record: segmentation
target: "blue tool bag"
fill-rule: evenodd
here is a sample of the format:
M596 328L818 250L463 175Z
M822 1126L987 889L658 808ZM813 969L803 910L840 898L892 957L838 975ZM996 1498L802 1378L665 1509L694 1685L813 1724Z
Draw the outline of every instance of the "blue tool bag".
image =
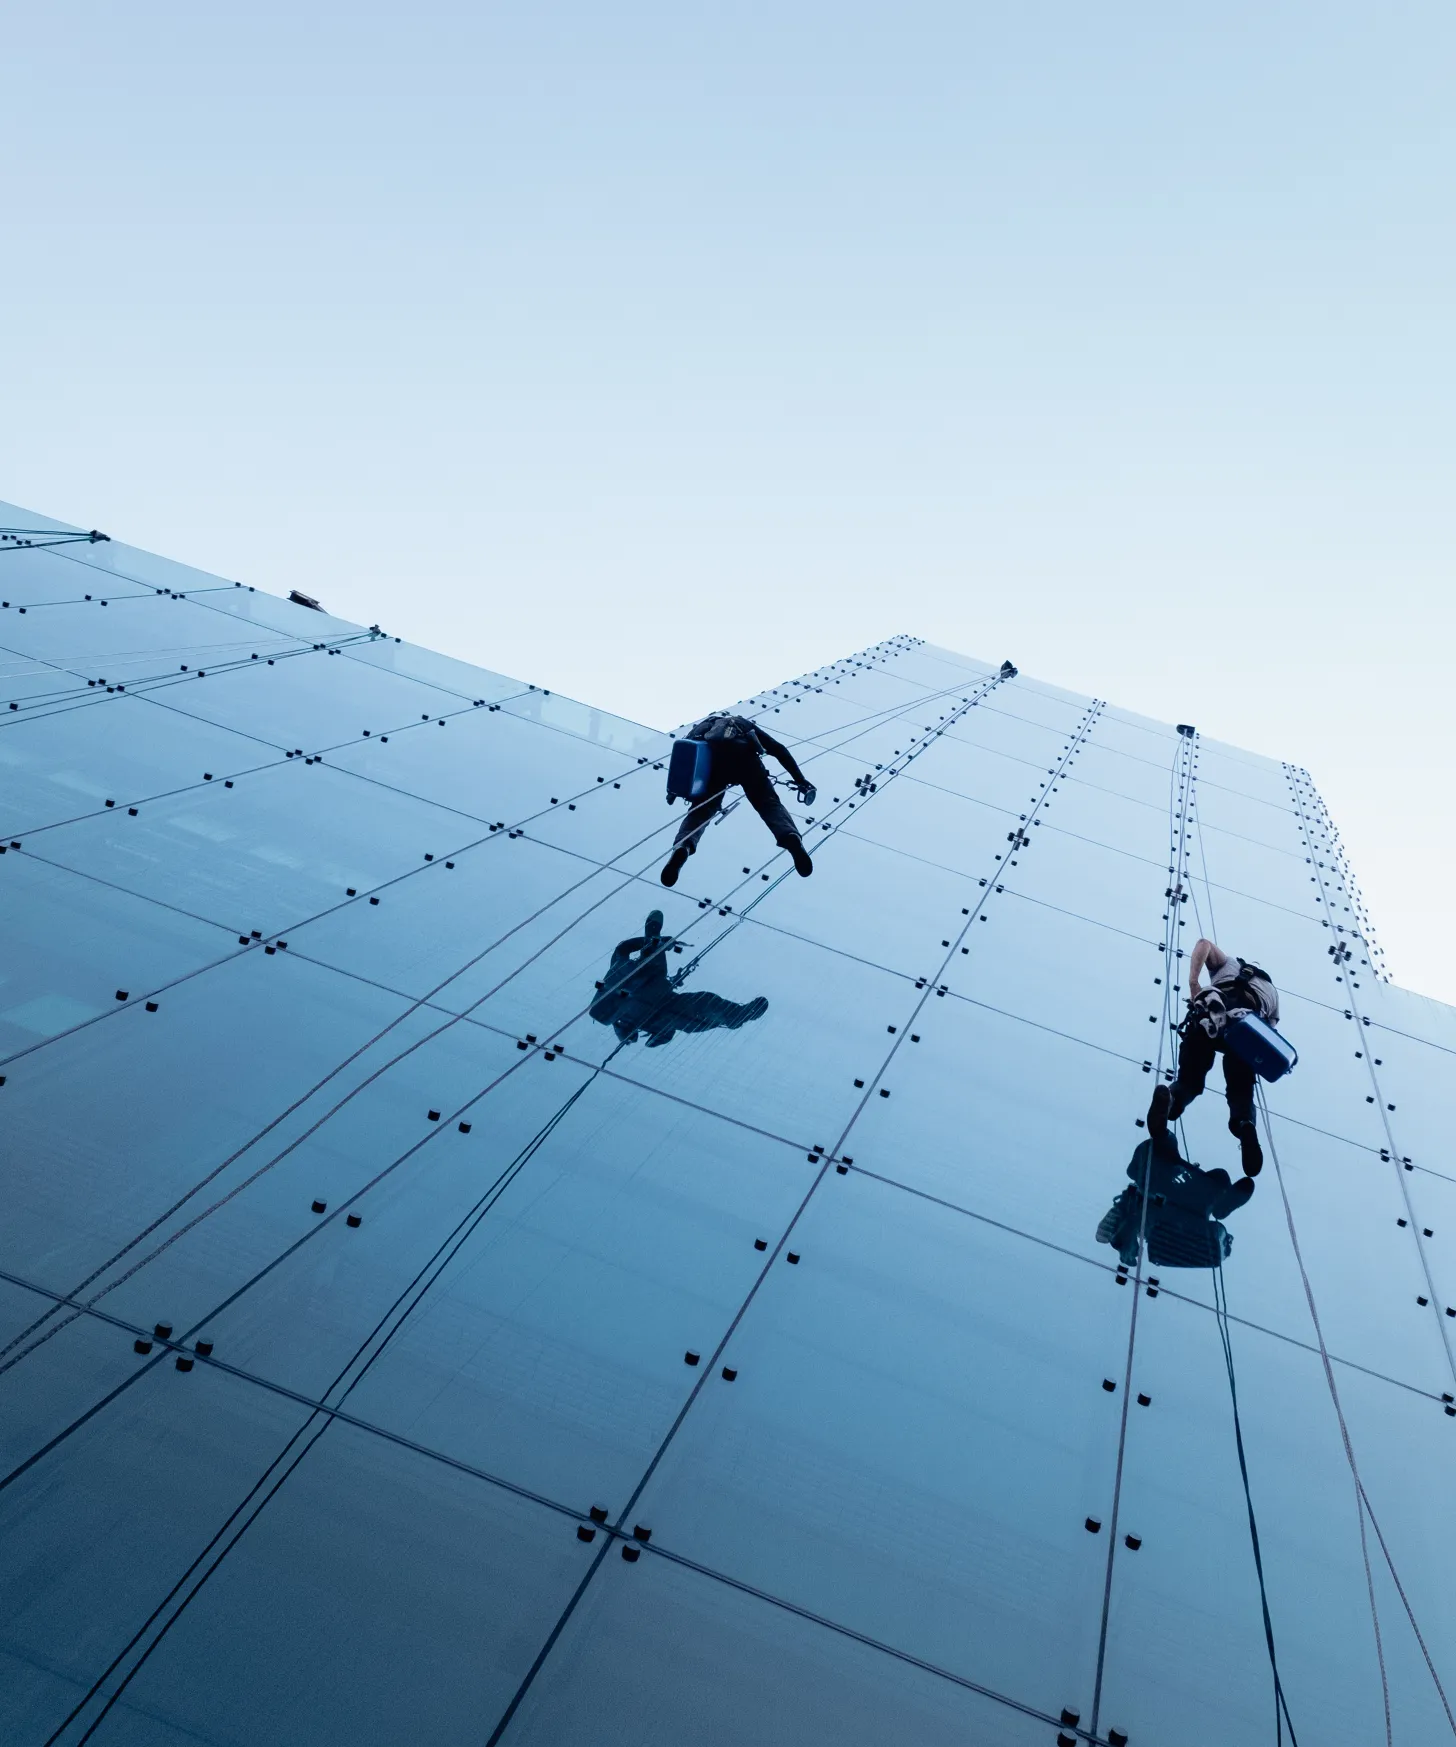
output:
M1266 1081L1276 1081L1295 1068L1298 1058L1296 1049L1266 1022L1255 1014L1249 1013L1231 1018L1222 1033L1225 1047L1254 1069L1257 1074Z
M669 802L681 799L692 801L700 799L707 790L712 768L712 750L710 742L702 740L680 739L674 742L668 766L666 794Z

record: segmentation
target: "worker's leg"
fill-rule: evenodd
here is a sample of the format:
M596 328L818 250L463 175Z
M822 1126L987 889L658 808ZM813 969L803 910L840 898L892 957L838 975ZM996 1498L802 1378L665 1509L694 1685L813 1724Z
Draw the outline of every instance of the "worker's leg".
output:
M1253 1177L1262 1169L1263 1157L1258 1137L1255 1115L1255 1071L1248 1063L1225 1049L1224 1054L1224 1074L1229 1113L1228 1128L1239 1140L1244 1171L1247 1176Z
M1168 1117L1175 1121L1189 1103L1203 1092L1208 1073L1213 1064L1216 1052L1215 1042L1197 1023L1189 1026L1182 1042L1177 1076L1173 1085Z
M776 842L790 852L797 870L802 876L812 872L812 862L804 848L798 826L779 799L777 791L761 761L754 753L746 751L739 756L736 778L741 784L748 799L773 834Z
M715 773L714 784L692 807L680 825L675 838L674 847L660 874L661 883L669 887L674 886L688 857L695 852L699 838L721 806L725 784Z
M732 763L732 778L742 785L745 795L781 846L790 838L799 836L798 828L780 800L776 788L758 756L750 750L735 748Z
M695 851L698 840L721 807L725 783L715 781L714 786L693 805L680 825L675 838L675 846L687 845L690 853Z

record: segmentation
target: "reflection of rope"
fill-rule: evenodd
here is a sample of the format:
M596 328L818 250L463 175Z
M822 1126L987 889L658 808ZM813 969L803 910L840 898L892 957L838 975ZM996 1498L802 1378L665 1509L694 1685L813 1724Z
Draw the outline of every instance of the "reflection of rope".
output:
M171 1589L48 1738L44 1747L52 1747L208 1558L256 1497L257 1504L200 1575L115 1689L77 1742L77 1747L91 1739L121 1695L216 1570L335 1419L329 1408L341 1406L364 1378L491 1209L623 1045L619 1044L560 1106L457 1223L365 1337L320 1398L320 1407L296 1430ZM358 1369L335 1403L328 1402L357 1364ZM285 1459L302 1438L306 1440L284 1467Z
M1273 1629L1266 1588L1259 1535L1252 1498L1240 1418L1225 1285L1221 1258L1213 1270L1216 1319L1228 1377L1233 1414L1236 1446L1246 1505L1253 1555L1260 1593L1262 1617L1267 1650L1274 1682L1275 1699L1276 1743L1283 1743L1283 1723L1288 1722L1290 1747L1297 1747L1297 1739L1279 1674Z
M1263 1088L1259 1083L1257 1093L1292 1246L1317 1339L1326 1381L1339 1426L1344 1451L1355 1485L1360 1516L1361 1541L1384 1698L1387 1744L1391 1741L1391 1719L1388 1683L1365 1530L1367 1515L1437 1691L1452 1733L1456 1736L1456 1719L1371 1505L1359 1471L1307 1269L1302 1256L1288 1193L1279 1162Z

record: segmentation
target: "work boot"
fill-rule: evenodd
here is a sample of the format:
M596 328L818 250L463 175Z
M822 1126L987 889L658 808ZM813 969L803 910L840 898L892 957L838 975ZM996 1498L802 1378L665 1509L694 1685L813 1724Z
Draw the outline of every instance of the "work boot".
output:
M661 883L668 887L674 886L691 851L688 845L682 844L675 847L661 871L660 876Z
M1169 1114L1172 1096L1171 1087L1161 1083L1154 1088L1146 1119L1148 1133L1157 1144L1167 1140Z
M808 877L813 871L813 863L798 834L784 839L782 845L789 852L796 870L801 877Z
M1248 1119L1238 1122L1231 1119L1228 1126L1239 1142L1243 1167L1246 1177L1255 1178L1263 1168L1263 1156L1255 1123Z

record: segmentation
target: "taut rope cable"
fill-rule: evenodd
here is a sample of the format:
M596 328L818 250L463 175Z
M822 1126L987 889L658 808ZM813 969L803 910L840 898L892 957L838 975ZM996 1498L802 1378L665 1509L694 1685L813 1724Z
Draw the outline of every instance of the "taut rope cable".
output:
M1392 1726L1388 1678L1365 1525L1365 1512L1369 1508L1350 1439L1311 1286L1304 1263L1274 1139L1262 1085L1256 1083L1257 1096L1286 1218L1287 1226L1317 1338L1328 1389L1335 1409L1345 1455L1355 1486L1360 1543L1382 1692L1387 1747L1392 1747Z
M1151 1161L1151 1150L1139 1189L1140 1202L1137 1253L1125 1364L1107 1557L1105 1569L1091 1720L1092 1735L1098 1732L1104 1679L1122 1486L1127 1444L1128 1420L1139 1307L1142 1289ZM1164 1053L1172 1033L1170 1021L1181 884L1181 874L1187 856L1187 796L1189 761L1189 743L1180 736L1169 770L1168 831L1175 860L1168 868L1169 886L1165 899L1163 997L1161 1007L1158 1044L1152 1070L1154 1087L1162 1083Z
M1287 1721L1292 1747L1297 1747L1297 1739L1277 1661L1277 1651L1263 1565L1262 1552L1243 1438L1234 1364L1223 1260L1221 1254L1214 1272L1215 1315L1229 1383L1236 1446L1257 1580L1260 1594L1262 1620L1275 1697L1276 1743L1282 1742L1284 1725ZM1208 877L1201 813L1197 804L1196 752L1191 808L1195 819L1200 862L1209 909L1209 926L1205 934L1211 941L1217 939L1212 886ZM1196 913L1198 908L1196 890L1190 882ZM1205 932L1199 919L1200 934Z
M1373 1510L1358 1467L1306 1265L1303 1258L1290 1201L1277 1154L1263 1087L1258 1085L1258 1096L1292 1246L1315 1332L1327 1386L1338 1421L1344 1453L1355 1485L1360 1512L1361 1538L1386 1707L1387 1740L1390 1736L1389 1693L1364 1528L1365 1517L1369 1518L1388 1569L1435 1686L1452 1733L1456 1736L1456 1718Z
M1237 1452L1246 1508L1251 1544L1260 1594L1262 1619L1267 1652L1274 1684L1275 1700L1276 1743L1283 1743L1283 1724L1287 1721L1291 1747L1298 1747L1297 1738L1279 1673L1274 1634L1265 1581L1261 1547L1243 1439L1227 1306L1226 1284L1221 1256L1213 1271L1216 1320L1228 1378Z

